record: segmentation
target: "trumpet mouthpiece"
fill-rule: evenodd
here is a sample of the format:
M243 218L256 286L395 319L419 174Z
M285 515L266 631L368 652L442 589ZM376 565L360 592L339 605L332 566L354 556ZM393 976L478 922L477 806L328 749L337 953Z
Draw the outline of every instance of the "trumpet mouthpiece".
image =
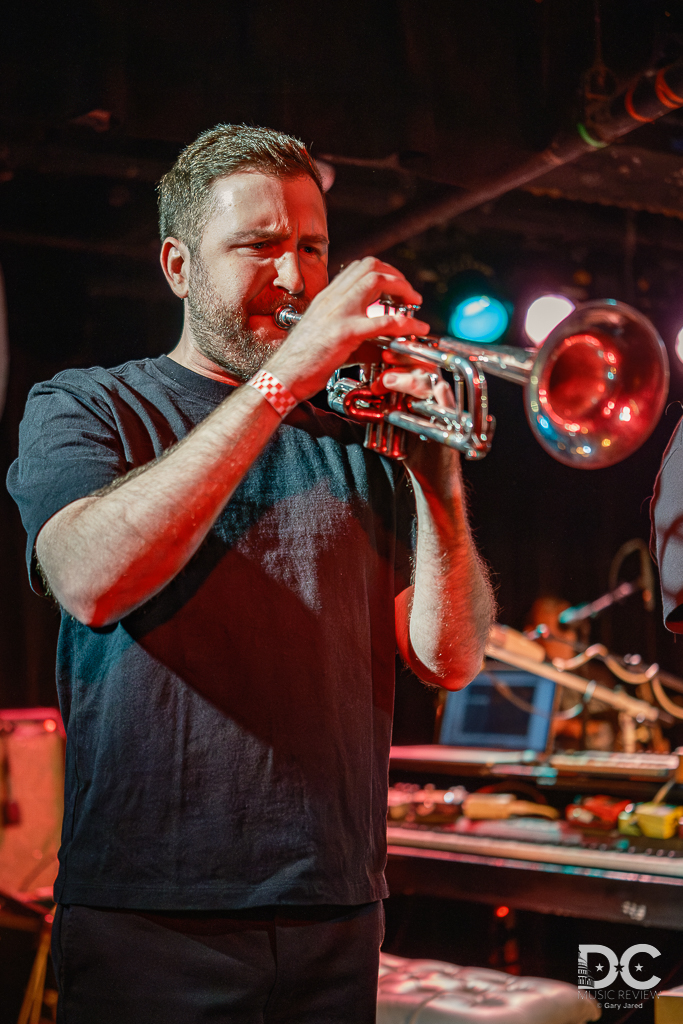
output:
M294 306L290 305L286 305L278 308L273 315L276 325L282 329L288 330L299 322L303 314L297 312Z

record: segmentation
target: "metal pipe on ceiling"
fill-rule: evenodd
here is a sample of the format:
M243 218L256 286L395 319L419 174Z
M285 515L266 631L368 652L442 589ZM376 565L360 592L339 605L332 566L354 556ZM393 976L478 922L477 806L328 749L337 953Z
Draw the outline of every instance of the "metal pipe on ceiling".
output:
M546 148L522 164L499 176L486 180L475 190L451 190L437 200L385 217L375 231L344 246L332 256L332 269L336 269L354 259L380 254L402 242L517 188L521 187L559 166L574 161L580 156L606 146L635 129L683 106L683 60L658 71L648 69L622 93L595 110L586 124L579 122L569 131L563 132Z

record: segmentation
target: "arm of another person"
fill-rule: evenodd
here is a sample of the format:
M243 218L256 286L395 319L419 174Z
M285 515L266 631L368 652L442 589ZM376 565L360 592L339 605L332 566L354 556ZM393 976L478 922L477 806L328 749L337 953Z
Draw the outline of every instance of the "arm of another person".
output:
M475 548L468 521L458 452L441 445L412 440L412 449L406 464L414 489L417 511L417 543L414 584L396 597L396 634L399 654L422 681L455 690L465 687L481 669L485 647L495 611L495 602L486 569ZM440 404L448 404L447 385L440 381L436 395Z
M655 482L650 506L651 526L650 550L658 565L665 627L673 633L683 633L683 497L681 483L683 476L683 417L675 427L663 456Z
M280 417L260 393L246 385L237 389L181 442L156 461L123 477L102 491L72 502L49 519L39 532L36 544L37 559L55 597L68 612L87 625L101 627L119 620L162 589L189 562L234 491L280 423ZM300 401L321 390L329 376L363 341L384 334L400 335L407 328L407 317L367 318L364 310L385 291L413 303L420 298L400 273L384 263L370 258L353 263L313 300L304 318L265 365Z

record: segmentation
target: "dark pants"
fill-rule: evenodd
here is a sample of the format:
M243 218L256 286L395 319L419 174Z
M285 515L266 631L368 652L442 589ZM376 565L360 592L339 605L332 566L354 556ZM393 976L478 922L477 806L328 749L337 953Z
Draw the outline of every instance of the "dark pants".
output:
M379 950L384 928L383 905L379 902L360 907L260 908L255 911L230 911L220 915L154 913L59 905L54 920L52 954L60 992L58 1024L317 1024L372 1024L375 1020Z

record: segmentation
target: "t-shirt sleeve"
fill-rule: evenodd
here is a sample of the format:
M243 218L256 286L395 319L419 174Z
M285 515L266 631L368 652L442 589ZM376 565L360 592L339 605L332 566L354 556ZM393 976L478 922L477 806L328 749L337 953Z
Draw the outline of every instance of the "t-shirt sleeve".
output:
M112 410L95 388L89 393L86 379L78 383L70 380L68 372L48 382L37 385L30 392L19 432L19 455L10 467L7 480L8 490L18 505L27 536L26 559L32 588L38 593L44 593L35 565L34 548L39 529L60 509L110 483L128 470Z
M653 497L651 501L651 549L657 560L659 568L665 625L671 632L683 633L683 418L678 423L663 457L662 463L655 484Z

